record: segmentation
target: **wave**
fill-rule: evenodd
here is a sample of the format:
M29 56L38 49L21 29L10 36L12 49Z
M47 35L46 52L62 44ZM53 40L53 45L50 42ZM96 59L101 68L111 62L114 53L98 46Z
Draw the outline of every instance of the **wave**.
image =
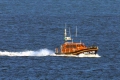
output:
M55 55L54 51L47 49L41 49L37 51L29 51L31 50L20 52L12 52L4 51L0 51L0 56L50 56Z
M82 54L78 55L66 55L62 54L60 55L56 55L54 51L47 49L41 49L37 51L29 51L31 50L20 52L12 52L4 51L0 51L0 56L60 56L73 57L102 57L97 54L95 55L96 54L91 55L93 54L89 55Z
M80 58L84 57L82 58L87 57L92 57L90 58L95 57L97 57L95 58L100 57L102 57L97 54L91 54L87 55L85 54L73 55L66 55L62 54L60 55L54 55L56 56L60 56L73 57L82 57Z

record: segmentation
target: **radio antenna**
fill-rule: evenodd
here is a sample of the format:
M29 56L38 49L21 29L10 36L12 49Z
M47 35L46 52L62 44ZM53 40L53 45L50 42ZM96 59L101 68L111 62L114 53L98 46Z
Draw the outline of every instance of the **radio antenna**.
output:
M70 37L71 37L70 26L69 29L69 33Z
M77 25L76 27L76 38L77 36Z

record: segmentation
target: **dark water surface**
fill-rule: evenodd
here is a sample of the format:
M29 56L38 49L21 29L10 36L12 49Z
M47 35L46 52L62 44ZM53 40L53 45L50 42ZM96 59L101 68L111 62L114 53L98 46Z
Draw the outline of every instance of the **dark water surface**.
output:
M0 56L0 79L3 80L80 80L84 79L93 80L118 80L119 78L120 70L119 65L120 67L120 44L119 46L120 40L120 12L119 8L120 1L118 0L81 0L24 0L1 0L0 3L0 53L18 53L22 52L29 55L28 57L22 56L15 57L5 56ZM54 51L54 48L57 47L63 43L64 32L64 28L65 22L71 29L72 36L74 39L75 31L75 27L78 26L78 38L73 40L79 42L80 40L88 46L93 44L98 45L99 49L98 54L102 57L98 58L89 58L63 57L49 56L45 56L44 53L51 54L48 52ZM40 54L37 56L31 56L31 55L30 51L33 53Z

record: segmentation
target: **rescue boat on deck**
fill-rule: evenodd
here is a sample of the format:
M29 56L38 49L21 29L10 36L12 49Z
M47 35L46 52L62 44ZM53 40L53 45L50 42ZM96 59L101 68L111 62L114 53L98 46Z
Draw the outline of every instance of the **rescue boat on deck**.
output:
M92 46L88 47L83 43L81 41L79 42L73 42L73 40L70 35L68 38L66 28L65 29L64 38L65 40L63 44L58 48L55 48L55 54L58 55L78 55L82 54L87 55L96 55L98 50L98 47L96 46Z

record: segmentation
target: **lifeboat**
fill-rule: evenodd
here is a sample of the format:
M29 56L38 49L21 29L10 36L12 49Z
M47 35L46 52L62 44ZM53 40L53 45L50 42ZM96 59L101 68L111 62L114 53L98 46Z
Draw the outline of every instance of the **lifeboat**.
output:
M82 54L87 55L96 55L98 50L98 47L94 45L93 45L89 47L88 47L83 43L81 41L79 42L73 42L73 40L70 35L68 38L66 28L65 29L64 38L65 40L63 44L58 48L55 48L55 54L60 55L78 55Z

